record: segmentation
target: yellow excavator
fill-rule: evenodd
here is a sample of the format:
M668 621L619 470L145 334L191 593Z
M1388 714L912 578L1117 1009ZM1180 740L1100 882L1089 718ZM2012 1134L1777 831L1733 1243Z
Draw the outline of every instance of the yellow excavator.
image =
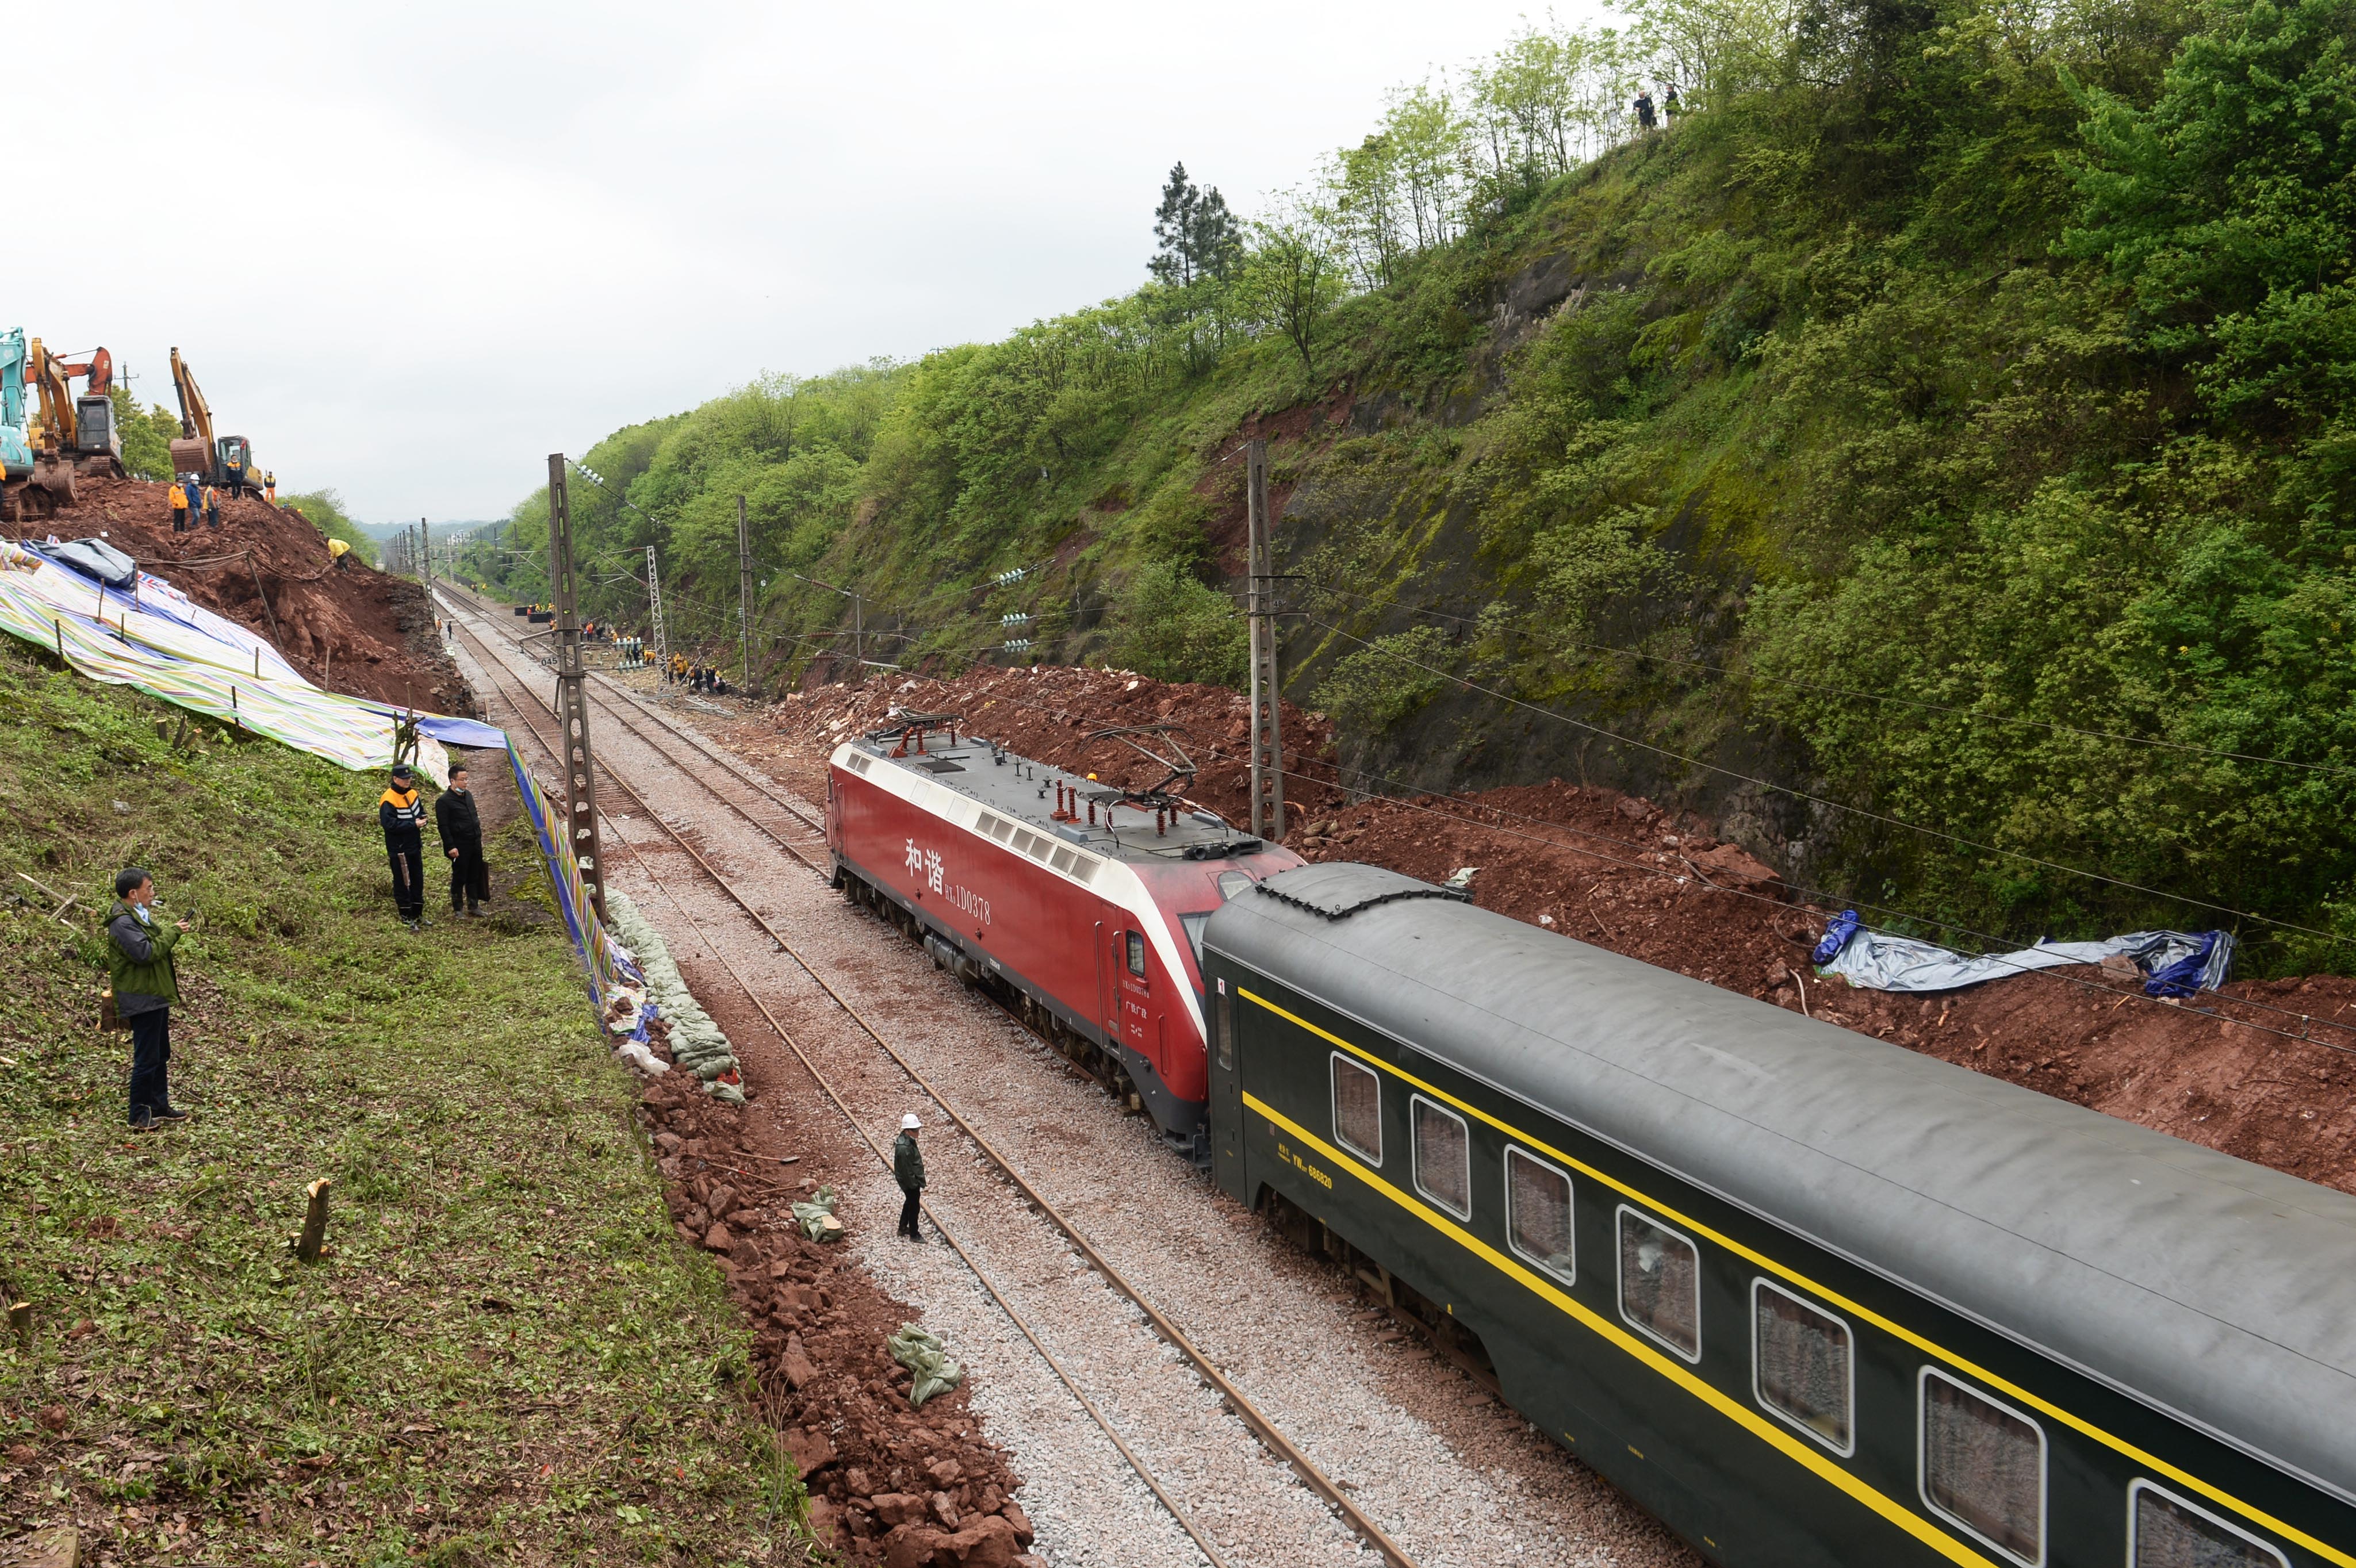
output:
M25 378L37 393L37 410L29 432L37 468L48 475L47 487L66 501L73 500L72 475L126 477L111 391L112 362L108 350L100 347L86 362L69 362L46 348L40 337L33 337L27 357ZM87 390L78 397L71 392L70 380L77 376L87 379Z
M215 435L210 411L177 346L171 349L170 364L179 406L183 437L169 443L175 474L196 474L202 482L228 488L233 496L262 487L260 474L253 462L251 443L245 436Z

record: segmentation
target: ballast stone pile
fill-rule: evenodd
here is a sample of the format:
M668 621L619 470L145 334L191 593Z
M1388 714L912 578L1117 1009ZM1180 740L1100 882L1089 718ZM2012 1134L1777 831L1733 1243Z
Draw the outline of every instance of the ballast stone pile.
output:
M663 1021L669 1030L668 1043L676 1064L696 1074L707 1094L731 1104L744 1104L738 1064L729 1040L692 996L659 933L626 895L609 889L607 898L608 922L616 936L632 955L650 995L648 1011ZM635 1038L616 1051L642 1071L650 1069L637 1059L643 1054L657 1071L662 1066Z

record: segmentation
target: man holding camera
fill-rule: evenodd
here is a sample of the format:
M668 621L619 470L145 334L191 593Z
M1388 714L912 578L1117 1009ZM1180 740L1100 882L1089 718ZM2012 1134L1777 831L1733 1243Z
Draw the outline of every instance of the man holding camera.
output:
M119 872L114 883L117 898L107 921L112 989L117 1019L131 1030L134 1061L129 1085L129 1119L132 1129L143 1132L186 1119L186 1113L171 1105L168 1088L169 1008L178 997L174 955L177 941L189 925L184 919L166 927L153 913L155 889L151 876L145 869L133 866Z

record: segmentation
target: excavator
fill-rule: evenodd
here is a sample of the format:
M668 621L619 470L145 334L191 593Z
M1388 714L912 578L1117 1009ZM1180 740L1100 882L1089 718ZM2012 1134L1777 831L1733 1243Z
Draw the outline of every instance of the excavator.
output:
M42 460L86 476L127 477L112 397L112 358L103 346L95 350L87 362L69 362L48 351L38 336L31 340L24 379L37 390L39 413L32 425L32 443ZM87 390L77 398L70 390L70 380L76 377L86 378Z
M184 437L169 443L175 473L198 475L204 483L227 487L233 496L262 487L259 472L254 464L250 440L240 435L215 436L210 410L176 346L169 356Z
M74 501L74 466L53 448L37 444L35 422L28 419L26 391L31 356L24 331L17 327L0 335L0 521L18 523L54 516L59 504Z

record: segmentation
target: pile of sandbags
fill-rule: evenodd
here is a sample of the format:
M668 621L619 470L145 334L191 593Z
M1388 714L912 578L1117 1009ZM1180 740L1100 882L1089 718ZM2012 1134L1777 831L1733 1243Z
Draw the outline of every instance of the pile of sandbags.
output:
M664 940L625 893L609 889L606 895L607 923L631 955L645 982L646 997L635 1038L643 1050L646 1022L658 1018L663 1024L673 1062L696 1075L707 1093L732 1104L744 1104L738 1064L728 1039L694 998L669 953Z

